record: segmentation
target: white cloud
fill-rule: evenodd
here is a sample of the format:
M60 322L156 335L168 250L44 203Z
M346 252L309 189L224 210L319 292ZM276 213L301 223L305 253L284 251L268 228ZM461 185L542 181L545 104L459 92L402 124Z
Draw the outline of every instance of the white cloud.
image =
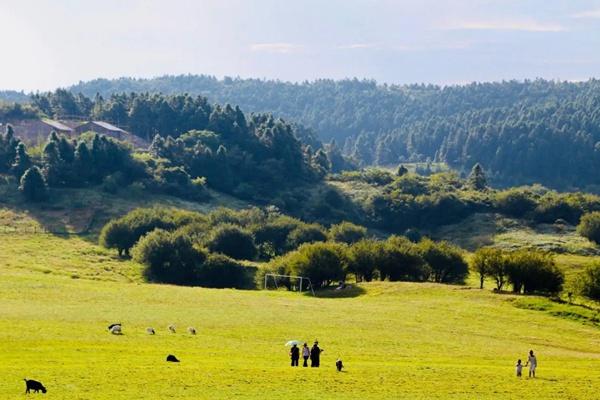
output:
M442 26L441 29L446 30L483 30L506 31L548 32L560 32L568 30L560 24L540 22L533 20L479 20L477 21L463 21Z
M571 15L571 17L576 18L589 18L591 19L596 18L600 18L600 9L593 9L595 10L590 10L584 11L577 13Z
M255 43L250 45L250 50L256 52L267 52L272 53L287 54L295 52L302 48L302 46L296 44L290 43L278 42L280 43Z

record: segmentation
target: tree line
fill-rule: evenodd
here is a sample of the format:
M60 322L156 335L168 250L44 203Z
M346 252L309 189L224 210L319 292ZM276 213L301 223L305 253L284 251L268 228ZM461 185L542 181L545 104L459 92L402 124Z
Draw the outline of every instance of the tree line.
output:
M403 233L407 230L424 229L457 222L475 213L494 212L508 217L523 219L532 223L559 223L577 225L584 214L600 210L600 196L578 192L560 193L539 185L524 186L505 189L494 189L489 186L486 172L477 163L466 178L461 178L457 173L452 171L421 175L409 171L401 164L395 172L381 169L368 169L337 174L330 177L330 182L357 185L362 188L368 187L361 196L353 195L353 190L349 191L352 201L360 210L358 214L363 216L365 224L396 233Z
M336 140L346 156L351 156L363 165L393 165L404 162L441 161L465 173L477 162L481 161L495 183L509 185L538 183L555 188L582 188L600 184L596 171L600 162L600 81L594 79L584 82L562 82L541 80L509 81L452 86L420 85L388 85L369 80L321 80L299 83L232 78L220 80L210 76L183 75L179 76L165 76L148 80L140 79L96 80L78 84L69 89L74 93L83 93L93 97L97 92L105 96L125 92L149 92L202 94L213 101L234 103L251 112L269 112L314 129L322 141Z
M470 273L478 275L481 289L488 278L494 282L496 292L505 291L510 286L514 293L555 295L563 291L564 273L557 266L551 254L534 250L505 251L493 248L480 248L468 259L461 249L447 242L393 235L383 239L371 236L365 227L348 222L326 226L315 223L308 223L286 215L272 207L237 210L221 208L205 213L166 208L139 208L106 223L98 239L102 246L114 249L123 257L130 257L144 265L144 275L151 281L193 286L253 288L262 282L266 273L272 273L308 277L315 288L324 288L350 278L360 281L378 280L464 284ZM593 266L581 276L583 294L593 299L598 293L598 266ZM288 278L278 278L279 285L291 288L294 284ZM259 268L248 266L247 261L262 261L264 266Z
M129 145L103 135L95 134L86 134L76 138L72 138L52 132L44 145L33 154L29 153L26 145L16 135L11 125L7 125L5 133L0 133L0 174L10 174L19 183L18 188L28 201L44 201L49 199L52 188L100 186L103 190L113 193L126 186L135 183L149 191L157 193L165 193L195 200L205 200L208 196L203 178L193 178L181 167L172 165L163 160L158 160L137 155Z

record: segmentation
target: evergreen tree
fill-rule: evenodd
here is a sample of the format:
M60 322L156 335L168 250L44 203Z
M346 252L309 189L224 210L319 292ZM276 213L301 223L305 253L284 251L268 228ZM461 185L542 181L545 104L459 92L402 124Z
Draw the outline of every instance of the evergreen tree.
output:
M313 165L320 175L324 175L328 173L331 169L331 163L326 153L323 149L319 149L313 156L311 161Z
M42 160L43 168L46 181L48 185L53 187L58 186L62 183L61 172L61 162L58 149L57 141L49 140L43 149Z
M11 167L11 170L15 177L20 178L28 168L30 168L32 164L29 155L27 154L26 147L24 143L19 143L16 149L16 153L14 162Z
M16 148L20 141L15 137L14 132L13 125L7 124L4 135L0 134L0 171L8 171L11 167L14 161L16 154Z
M404 165L400 164L397 169L396 174L398 176L402 176L409 172L408 171L408 170Z
M487 187L487 179L483 170L483 169L479 163L476 163L473 167L469 176L468 179L469 186L473 189L479 191L484 191Z
M87 145L84 141L80 141L77 146L74 157L74 168L76 172L79 179L79 183L84 183L89 180L93 173L94 166L92 157Z
M21 178L20 183L19 190L28 201L44 201L48 196L48 189L44 178L40 170L36 165L26 170Z
M58 149L59 155L61 160L67 163L72 163L74 159L74 147L72 143L62 134L58 142Z

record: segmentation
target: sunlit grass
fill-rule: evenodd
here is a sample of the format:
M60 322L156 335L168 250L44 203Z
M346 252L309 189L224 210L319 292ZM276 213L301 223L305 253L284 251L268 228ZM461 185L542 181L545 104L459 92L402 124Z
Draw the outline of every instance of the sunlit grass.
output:
M49 389L48 397L56 399L113 399L158 398L188 399L273 398L324 398L507 399L520 398L534 392L539 399L597 399L596 386L600 381L600 328L537 310L515 307L512 295L499 295L467 287L411 283L373 283L361 285L364 295L346 298L316 298L285 292L218 290L81 279L23 269L7 269L0 278L0 399L22 399L25 377L41 380ZM325 350L320 370L288 367L287 349L283 345L289 338L311 341L317 337ZM538 380L518 379L513 376L513 363L533 347L539 354ZM110 322L123 322L124 336L111 336L105 329ZM347 373L337 373L333 366L338 355L345 361ZM183 361L177 365L167 364L164 359L171 352ZM166 326L173 323L178 327L178 334L168 334ZM158 330L155 337L144 333L149 325ZM190 325L199 332L193 337L184 331Z

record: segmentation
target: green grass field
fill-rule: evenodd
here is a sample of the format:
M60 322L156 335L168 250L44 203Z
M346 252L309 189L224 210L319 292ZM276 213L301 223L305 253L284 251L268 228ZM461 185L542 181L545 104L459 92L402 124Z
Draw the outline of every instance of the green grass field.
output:
M478 291L474 277L467 286L400 283L367 283L347 293L355 297L338 298L335 291L319 298L284 292L217 290L146 284L141 277L141 266L97 245L97 229L102 221L140 205L124 194L116 196L97 192L64 190L55 203L42 207L23 207L14 199L4 197L0 212L0 399L23 399L24 378L41 380L50 391L43 398L62 399L258 399L399 398L422 399L597 399L600 382L600 317L596 303L590 308L557 303L544 298L493 294L488 288ZM325 350L321 369L291 369L284 343L289 339L313 340L317 337ZM514 363L532 348L539 354L538 379L514 378ZM212 202L196 206L166 197L149 197L144 204L159 204L203 210L219 205L244 206L216 194ZM556 259L571 276L595 257L566 253ZM501 244L524 237L535 241L555 239L528 236L509 226L506 232L513 237L498 240L498 229L478 230ZM123 322L125 335L115 337L105 330L111 322ZM337 374L333 364L340 355L348 371ZM178 365L164 362L167 354L173 353L183 361ZM78 232L92 226L85 235L42 233L50 231ZM149 325L157 330L156 337L144 333ZM186 333L187 326L197 327L196 337ZM179 327L175 335L166 330L170 323ZM451 226L447 233L463 237Z
M540 310L535 298L494 294L487 290L430 284L376 283L360 285L365 294L348 298L319 298L284 292L216 290L139 283L139 266L131 261L122 261L81 237L62 238L49 235L5 236L0 245L0 399L22 399L25 377L42 381L50 389L46 397L56 399L178 399L285 398L324 399L328 398L495 399L537 398L542 399L597 399L600 385L600 329L593 325ZM285 340L296 339L312 341L317 337L325 350L319 370L289 367ZM538 379L514 378L513 366L517 358L524 358L530 347L538 352ZM124 323L124 336L110 336L105 327L112 322ZM337 374L333 364L341 355L348 372ZM183 362L174 365L163 361L168 353L176 354ZM173 322L178 328L178 334L168 334L166 327ZM196 337L184 332L189 325L198 328ZM158 330L155 337L144 333L149 325Z

